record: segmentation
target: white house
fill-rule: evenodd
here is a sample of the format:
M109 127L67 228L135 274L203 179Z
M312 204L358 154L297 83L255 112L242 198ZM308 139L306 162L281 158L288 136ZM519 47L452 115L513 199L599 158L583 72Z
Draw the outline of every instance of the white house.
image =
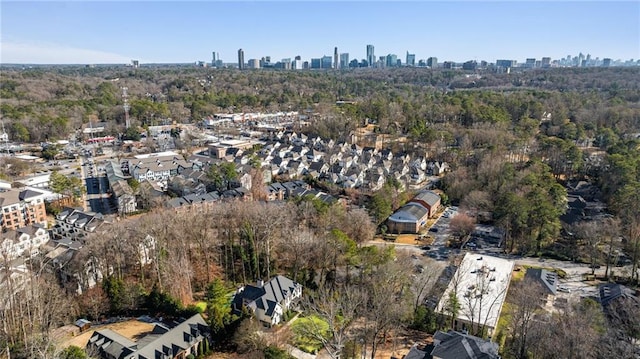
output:
M236 312L241 312L243 307L249 308L257 319L265 325L270 326L279 324L285 311L289 309L302 295L302 285L282 276L278 275L267 282L258 281L257 286L249 285L240 288L235 295L233 302L233 307Z
M12 260L22 256L34 257L40 253L39 248L48 242L50 238L48 230L39 225L35 224L13 230L8 230L0 235L0 259L6 256L6 259Z

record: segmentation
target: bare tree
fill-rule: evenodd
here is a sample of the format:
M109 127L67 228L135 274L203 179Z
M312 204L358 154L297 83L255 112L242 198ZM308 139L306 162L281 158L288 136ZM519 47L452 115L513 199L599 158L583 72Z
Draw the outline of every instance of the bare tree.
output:
M429 260L427 265L418 273L412 276L411 290L414 296L414 312L417 310L419 306L424 304L426 299L434 290L438 279L443 269L443 265L438 262L433 260Z
M530 329L534 323L534 318L536 314L540 309L540 304L545 294L540 284L530 279L526 278L524 280L513 285L510 292L511 309L509 313L511 319L508 331L511 335L511 341L509 347L514 357L518 359L527 359L528 353L531 343L528 342Z
M311 320L297 327L300 332L307 336L316 340L321 343L331 358L338 359L341 357L345 344L350 340L352 326L359 314L366 301L366 296L361 289L353 285L338 285L332 289L328 286L323 286L319 288L314 297L307 297L302 305L308 312L322 319L328 326L328 335L319 328L316 321Z
M450 228L452 233L456 236L463 242L465 241L475 228L475 219L469 216L464 213L460 213L450 220Z

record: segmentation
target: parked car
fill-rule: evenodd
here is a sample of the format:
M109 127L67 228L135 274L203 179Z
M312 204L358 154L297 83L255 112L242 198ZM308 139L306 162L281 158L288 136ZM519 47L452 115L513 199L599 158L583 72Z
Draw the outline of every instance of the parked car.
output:
M558 286L557 289L557 291L561 292L570 293L571 291L568 287L564 286Z

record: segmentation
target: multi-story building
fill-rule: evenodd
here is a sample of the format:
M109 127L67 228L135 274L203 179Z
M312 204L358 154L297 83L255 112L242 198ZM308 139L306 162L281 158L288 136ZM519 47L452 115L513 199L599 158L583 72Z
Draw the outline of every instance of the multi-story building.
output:
M500 60L496 60L496 67L507 68L511 68L516 66L517 62L516 60L507 60L501 59L503 60L498 59Z
M48 242L50 238L49 233L43 226L35 224L13 230L8 230L0 234L0 262L7 260L12 260L22 256L34 257L40 253L39 248Z
M45 204L44 203L44 194L31 189L10 189L0 193L0 204L2 211L2 217L0 217L0 222L3 230L20 228L32 224L38 224L47 227Z
M541 67L544 68L549 68L551 65L551 58L549 57L543 57L541 60Z
M336 46L334 49L333 67L334 69L338 69L340 66L338 54L338 49Z
M431 68L433 68L437 67L438 61L439 60L435 57L429 57L427 60L427 66Z
M395 67L397 64L397 55L393 54L388 54L386 57L386 67Z
M65 207L56 217L56 223L52 229L53 240L59 244L75 249L82 247L86 236L99 230L106 230L105 226L108 224L101 215L89 212L84 212L80 210L68 207Z
M129 171L132 177L138 181L148 180L155 181L164 181L178 174L178 169L181 165L184 168L189 168L192 166L179 155L169 155L165 156L154 156L129 160Z
M534 68L536 63L536 59L534 58L527 58L525 62L525 67L528 68Z
M323 56L321 59L321 68L326 69L331 69L332 67L332 57L330 56Z
M243 49L239 49L238 52L238 68L242 70L243 69L245 68L244 56L244 52Z
M409 66L414 67L415 65L415 54L410 54L407 50L406 57L406 66Z
M253 69L259 69L260 67L260 61L257 59L249 59L248 62L248 68Z
M319 58L312 58L311 61L311 65L310 63L311 69L317 69L321 68L321 59Z
M369 65L369 67L373 67L376 62L376 60L374 50L374 45L367 45L366 48L367 61Z
M349 67L349 53L341 53L339 57L340 57L339 63L339 67L344 69Z
M475 71L477 68L477 63L475 60L471 60L466 62L462 65L463 70Z

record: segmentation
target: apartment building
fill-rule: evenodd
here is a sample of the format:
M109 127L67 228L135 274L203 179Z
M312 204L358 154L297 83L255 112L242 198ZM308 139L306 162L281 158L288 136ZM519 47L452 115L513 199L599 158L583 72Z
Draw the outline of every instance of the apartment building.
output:
M33 224L38 224L47 227L46 213L43 193L29 189L9 189L0 193L0 204L2 215L0 218L0 224L3 231L9 230L13 230Z

